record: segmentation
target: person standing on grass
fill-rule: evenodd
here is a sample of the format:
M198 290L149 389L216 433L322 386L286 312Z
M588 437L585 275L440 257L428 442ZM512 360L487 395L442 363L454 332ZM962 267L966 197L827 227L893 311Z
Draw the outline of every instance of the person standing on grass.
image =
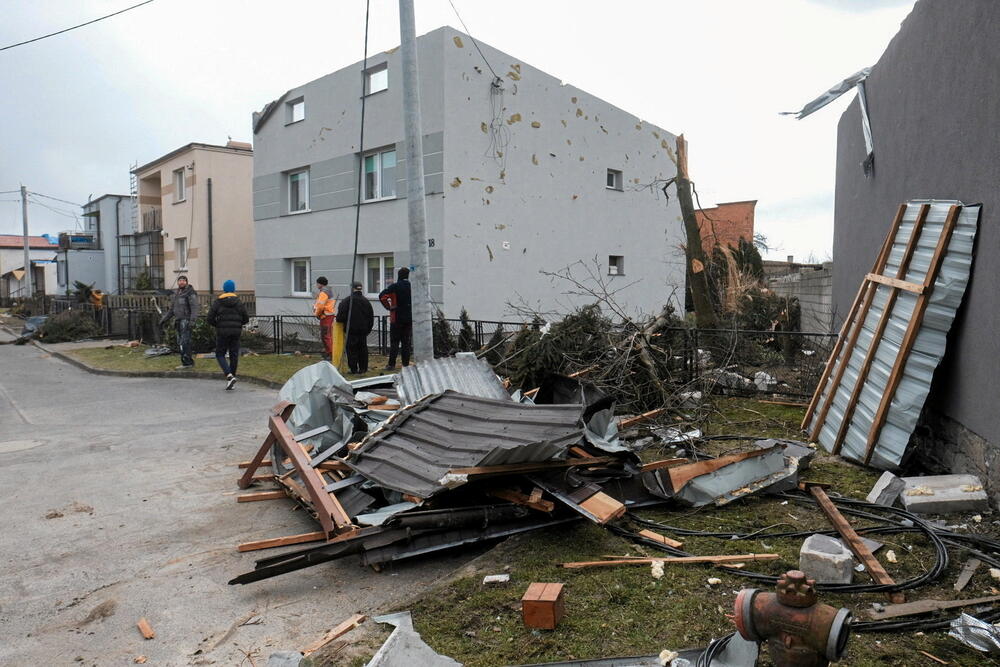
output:
M332 289L328 287L328 279L324 276L319 276L316 281L317 295L313 308L315 316L320 320L321 338L324 349L322 358L328 361L331 357L332 347L332 328L334 321L336 309L336 301Z
M236 373L240 354L240 342L243 326L249 322L249 317L245 307L235 292L236 286L234 280L226 280L222 285L223 292L212 304L207 319L208 323L216 328L216 358L227 382L226 390L234 389L237 379ZM226 358L228 352L228 364Z
M172 300L170 308L163 316L160 321L161 326L166 324L171 318L175 319L177 342L180 351L181 363L175 370L191 370L195 367L191 349L192 327L200 312L197 293L189 283L186 276L182 275L177 278L178 288L172 296Z
M412 347L412 324L411 291L410 283L408 279L409 271L408 267L401 267L397 274L397 281L384 289L379 295L379 300L390 313L390 350L388 364L384 370L394 370L397 353L401 353L402 366L408 366Z
M349 368L352 374L365 374L368 369L368 356L367 337L374 325L374 313L371 304L363 294L363 285L355 280L352 284L352 291L349 298L341 301L336 316L336 322L345 324L346 338L346 351Z

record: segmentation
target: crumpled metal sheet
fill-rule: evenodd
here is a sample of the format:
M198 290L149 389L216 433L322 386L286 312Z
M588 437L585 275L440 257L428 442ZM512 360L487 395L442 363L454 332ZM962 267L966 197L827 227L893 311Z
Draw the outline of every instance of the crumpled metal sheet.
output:
M794 487L797 480L798 460L785 456L784 449L781 445L776 445L762 455L729 464L715 471L693 478L674 495L675 499L695 507L711 504L723 505L740 498L765 490L773 491L788 490Z
M421 636L413 628L410 612L406 611L375 617L374 622L394 625L395 629L365 667L461 667L462 663L441 655L436 652L422 640Z
M460 353L452 357L446 357L420 362L415 365L403 367L398 375L394 376L394 384L402 405L410 404L429 394L437 394L447 390L452 390L465 395L502 400L510 400L510 396L492 368L484 359L477 359L474 353Z
M629 447L623 445L619 437L618 422L615 418L611 407L594 413L586 423L584 435L588 443L606 452L613 453L631 451Z
M296 404L288 423L291 432L296 435L327 425L329 430L303 441L303 444L313 444L317 453L333 446L339 447L347 443L353 431L352 419L355 411L349 406L353 399L352 387L329 362L325 361L300 369L285 383L279 392L279 398Z
M1000 655L1000 628L994 625L976 618L963 612L959 617L952 621L948 635L956 639L963 644L979 651L985 652L996 655Z
M549 461L565 458L567 448L581 441L583 434L582 405L525 405L506 399L498 400L463 395L453 391L426 397L398 412L363 440L358 448L350 453L346 461L351 468L382 487L425 498L440 492L460 481L447 476L452 469L481 466Z

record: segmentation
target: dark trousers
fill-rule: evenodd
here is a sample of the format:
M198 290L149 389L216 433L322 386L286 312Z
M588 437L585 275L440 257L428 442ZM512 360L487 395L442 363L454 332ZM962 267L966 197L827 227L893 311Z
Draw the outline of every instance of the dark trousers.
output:
M185 366L193 366L194 362L191 351L192 327L192 322L187 319L179 319L175 323L177 340L177 344L180 351L181 363Z
M402 366L408 366L412 349L412 323L400 324L392 323L390 326L390 348L388 365L394 368L396 360L397 353L401 353L401 358Z
M236 375L240 351L240 333L234 334L217 334L215 355L222 372L226 375ZM228 352L229 360L227 364L226 358Z
M346 342L346 352L348 364L351 373L365 373L368 369L368 357L367 334L359 332L347 333Z

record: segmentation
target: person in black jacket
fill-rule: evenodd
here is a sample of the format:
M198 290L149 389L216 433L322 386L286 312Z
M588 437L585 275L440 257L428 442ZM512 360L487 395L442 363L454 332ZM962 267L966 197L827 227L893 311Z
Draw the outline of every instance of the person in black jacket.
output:
M184 275L177 277L178 288L173 295L170 308L161 318L159 325L163 326L173 317L176 321L176 333L178 347L180 351L181 363L175 370L189 370L194 368L194 361L191 348L192 328L199 314L199 304L197 294Z
M234 280L226 280L223 284L223 292L212 304L207 319L208 323L216 328L216 358L227 380L226 390L232 390L237 380L236 375L240 351L240 340L243 326L250 320L245 307L235 292L236 287ZM228 364L225 356L228 351Z
M371 304L362 292L363 288L361 282L353 282L350 298L340 301L336 317L336 321L345 325L346 337L346 353L351 374L365 374L368 369L368 357L367 336L372 331L374 324L374 314Z
M384 370L394 370L397 353L401 351L402 366L408 366L412 347L412 318L411 287L408 278L410 270L406 267L401 267L397 273L397 281L385 288L379 295L379 299L382 304L390 313L390 347L388 364Z

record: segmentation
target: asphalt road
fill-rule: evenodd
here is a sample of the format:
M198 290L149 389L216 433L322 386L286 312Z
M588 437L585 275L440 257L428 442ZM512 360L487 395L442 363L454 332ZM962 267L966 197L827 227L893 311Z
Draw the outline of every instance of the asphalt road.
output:
M260 649L257 664L264 664L271 650L301 648L355 612L370 613L412 594L465 561L462 555L407 564L375 573L350 558L247 586L227 586L229 578L251 569L255 558L278 550L241 554L234 549L239 542L317 530L315 524L289 500L236 503L237 462L250 458L265 435L267 410L276 402L276 392L246 385L227 393L220 382L178 379L125 378L93 375L61 361L32 346L0 345L0 583L0 665L128 665L143 654L151 665L241 664L245 651ZM144 641L135 624L143 616L153 625L157 638ZM262 623L230 628L251 613L261 616Z

